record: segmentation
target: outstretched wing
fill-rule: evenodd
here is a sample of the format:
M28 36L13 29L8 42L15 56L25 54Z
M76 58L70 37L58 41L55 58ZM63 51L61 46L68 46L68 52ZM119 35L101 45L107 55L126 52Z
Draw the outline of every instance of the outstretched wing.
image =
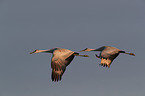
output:
M74 54L73 56L74 52L70 52L69 55L68 55L64 57L65 56L61 54L59 57L59 55L55 55L53 56L51 61L52 75L51 74L52 81L60 81L64 72L65 72L66 68L70 63L73 59L74 58Z
M110 66L113 61L119 54L120 53L115 53L117 54L109 55L106 57L101 57L101 65L100 63L101 66L110 68Z

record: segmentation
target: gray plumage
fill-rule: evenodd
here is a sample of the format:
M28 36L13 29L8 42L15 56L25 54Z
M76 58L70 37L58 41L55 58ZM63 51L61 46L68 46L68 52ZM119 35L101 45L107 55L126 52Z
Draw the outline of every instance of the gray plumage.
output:
M30 54L35 53L45 52L46 53L52 53L53 55L51 60L51 64L52 72L51 77L52 81L60 81L64 72L65 72L66 68L71 62L75 56L89 57L87 56L89 55L78 55L80 54L73 51L67 49L59 48L52 48L54 49L44 50L36 50L30 53Z
M109 68L114 59L121 53L125 53L126 54L135 56L135 54L133 53L126 53L126 52L114 47L108 46L103 46L97 49L91 49L87 48L79 52L86 51L101 51L99 57L96 53L96 57L101 59L101 61L100 65L104 67L108 67Z

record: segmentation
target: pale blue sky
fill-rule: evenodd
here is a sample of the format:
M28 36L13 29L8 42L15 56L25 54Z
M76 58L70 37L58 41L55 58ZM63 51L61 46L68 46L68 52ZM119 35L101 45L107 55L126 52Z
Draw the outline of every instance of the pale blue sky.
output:
M0 42L1 46L0 51L0 96L145 96L145 64L144 60L145 48L145 1L143 0L0 0ZM62 78L62 82L52 82L51 79L51 65L50 67L51 54L35 54L31 55L28 53L37 49L48 49L56 47L66 48L77 52L85 48L97 48L106 45L113 46L128 52L133 52L137 55L135 57L123 54L120 54L113 62L110 69L99 66L100 60L93 55L100 52L83 52L80 54L86 54L90 56L89 58L76 57L72 62L67 68Z

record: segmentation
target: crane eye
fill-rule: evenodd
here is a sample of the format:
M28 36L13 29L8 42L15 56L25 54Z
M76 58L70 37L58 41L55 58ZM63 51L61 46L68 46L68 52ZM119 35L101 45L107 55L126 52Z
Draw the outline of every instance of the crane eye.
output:
M38 51L38 50L37 48L34 52Z

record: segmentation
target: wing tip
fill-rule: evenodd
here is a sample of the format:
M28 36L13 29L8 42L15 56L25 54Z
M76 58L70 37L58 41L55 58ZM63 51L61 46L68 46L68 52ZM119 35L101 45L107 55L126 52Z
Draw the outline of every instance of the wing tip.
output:
M62 75L58 74L53 71L51 76L52 82L56 82L61 81L61 79Z
M110 65L109 65L105 63L100 63L102 64L98 64L103 67L107 67L110 68Z

